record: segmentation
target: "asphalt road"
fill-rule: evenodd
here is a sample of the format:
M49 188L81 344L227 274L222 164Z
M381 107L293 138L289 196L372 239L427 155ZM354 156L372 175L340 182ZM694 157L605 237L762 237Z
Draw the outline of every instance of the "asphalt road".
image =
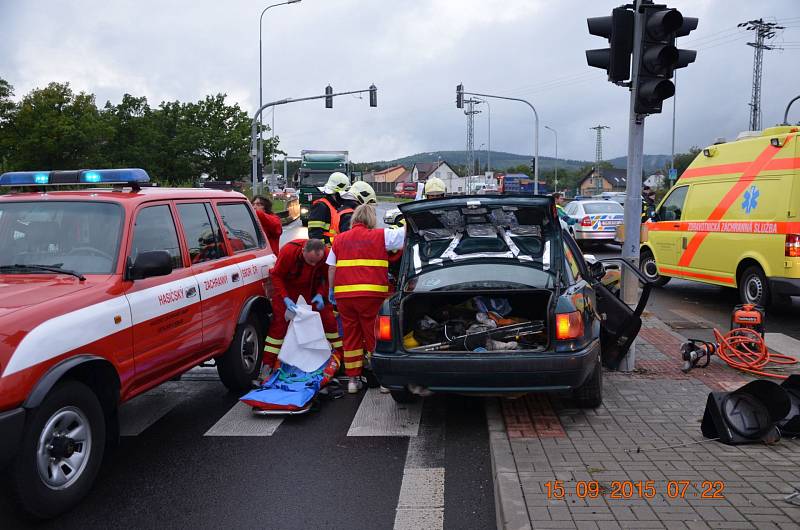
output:
M89 496L74 510L54 520L36 525L23 519L14 508L5 488L0 495L0 528L88 529L93 528L318 528L378 529L434 527L453 529L495 527L493 488L483 399L457 396L437 396L402 406L376 390L321 403L319 410L283 419L256 417L220 384L214 368L197 368L176 381L171 381L127 403L121 408L122 441L106 461ZM285 228L281 243L307 235L298 220ZM385 210L395 204L379 205L380 218Z

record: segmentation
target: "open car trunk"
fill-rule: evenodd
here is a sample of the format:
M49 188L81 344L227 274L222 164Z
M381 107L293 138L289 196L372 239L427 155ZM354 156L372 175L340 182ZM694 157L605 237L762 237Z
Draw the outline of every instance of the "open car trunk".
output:
M552 292L544 289L522 289L500 294L496 291L480 291L476 290L414 293L406 295L401 302L401 322L403 349L408 352L430 353L499 352L511 353L545 351L549 343L548 315Z

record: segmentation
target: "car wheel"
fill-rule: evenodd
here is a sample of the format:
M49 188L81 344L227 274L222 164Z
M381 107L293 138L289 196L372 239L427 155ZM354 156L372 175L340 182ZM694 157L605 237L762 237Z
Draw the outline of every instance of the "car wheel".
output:
M256 379L260 371L264 348L263 339L259 330L263 327L255 316L251 314L244 323L238 325L233 340L225 353L217 359L217 371L222 382L231 392L241 392L250 389L252 380Z
M642 250L640 257L640 262L639 266L640 270L650 283L658 287L664 286L670 281L670 277L662 276L658 274L658 269L656 261L651 251L647 250Z
M395 402L399 404L408 404L414 402L416 399L416 397L408 388L398 389L399 390L391 389L390 393Z
M579 408L596 408L600 406L602 402L602 369L600 363L598 362L591 376L579 387L573 391L573 398Z
M758 305L762 307L767 307L771 302L771 298L768 281L761 267L755 265L747 268L742 274L739 279L739 294L741 303Z
M106 422L99 400L91 389L78 381L67 380L58 384L47 396L39 407L32 411L25 428L21 450L11 468L12 493L24 511L37 518L51 518L68 510L78 503L89 491L99 470L103 458L106 438Z

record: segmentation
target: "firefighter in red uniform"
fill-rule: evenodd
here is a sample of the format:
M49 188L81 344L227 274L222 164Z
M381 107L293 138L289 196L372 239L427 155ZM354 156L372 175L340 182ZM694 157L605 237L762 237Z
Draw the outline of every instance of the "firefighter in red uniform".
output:
M331 245L339 229L339 210L341 206L341 195L350 189L350 179L342 172L333 172L324 186L319 188L325 196L313 202L309 213L308 230L309 238L323 240L326 245Z
M331 305L325 303L325 294L328 289L327 277L328 269L325 259L329 251L320 240L312 239L306 240L298 239L285 244L280 250L276 264L270 274L273 290L271 301L273 313L265 343L263 362L265 368L273 368L288 328L287 316L291 317L300 295L320 314L326 336L341 363L342 349L342 342Z
M252 203L259 221L264 231L270 246L274 254L277 255L279 251L279 242L282 231L282 224L280 218L272 212L272 201L261 195L257 195L253 199Z
M327 259L330 289L328 298L331 303L336 303L342 322L344 334L344 359L345 373L349 378L348 393L357 393L361 387L364 355L374 351L376 343L374 325L381 305L389 292L388 273L388 252L402 248L406 229L376 229L376 215L374 205L365 204L357 207L353 215L351 229L337 236Z

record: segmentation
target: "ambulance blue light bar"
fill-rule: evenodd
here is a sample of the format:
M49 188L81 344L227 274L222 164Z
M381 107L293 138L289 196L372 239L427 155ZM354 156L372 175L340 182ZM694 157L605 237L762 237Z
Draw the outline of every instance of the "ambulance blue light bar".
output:
M136 185L150 182L149 175L142 169L132 168L124 169L61 170L53 171L40 171L8 172L0 175L0 186L9 187L76 185L105 184L125 184Z

